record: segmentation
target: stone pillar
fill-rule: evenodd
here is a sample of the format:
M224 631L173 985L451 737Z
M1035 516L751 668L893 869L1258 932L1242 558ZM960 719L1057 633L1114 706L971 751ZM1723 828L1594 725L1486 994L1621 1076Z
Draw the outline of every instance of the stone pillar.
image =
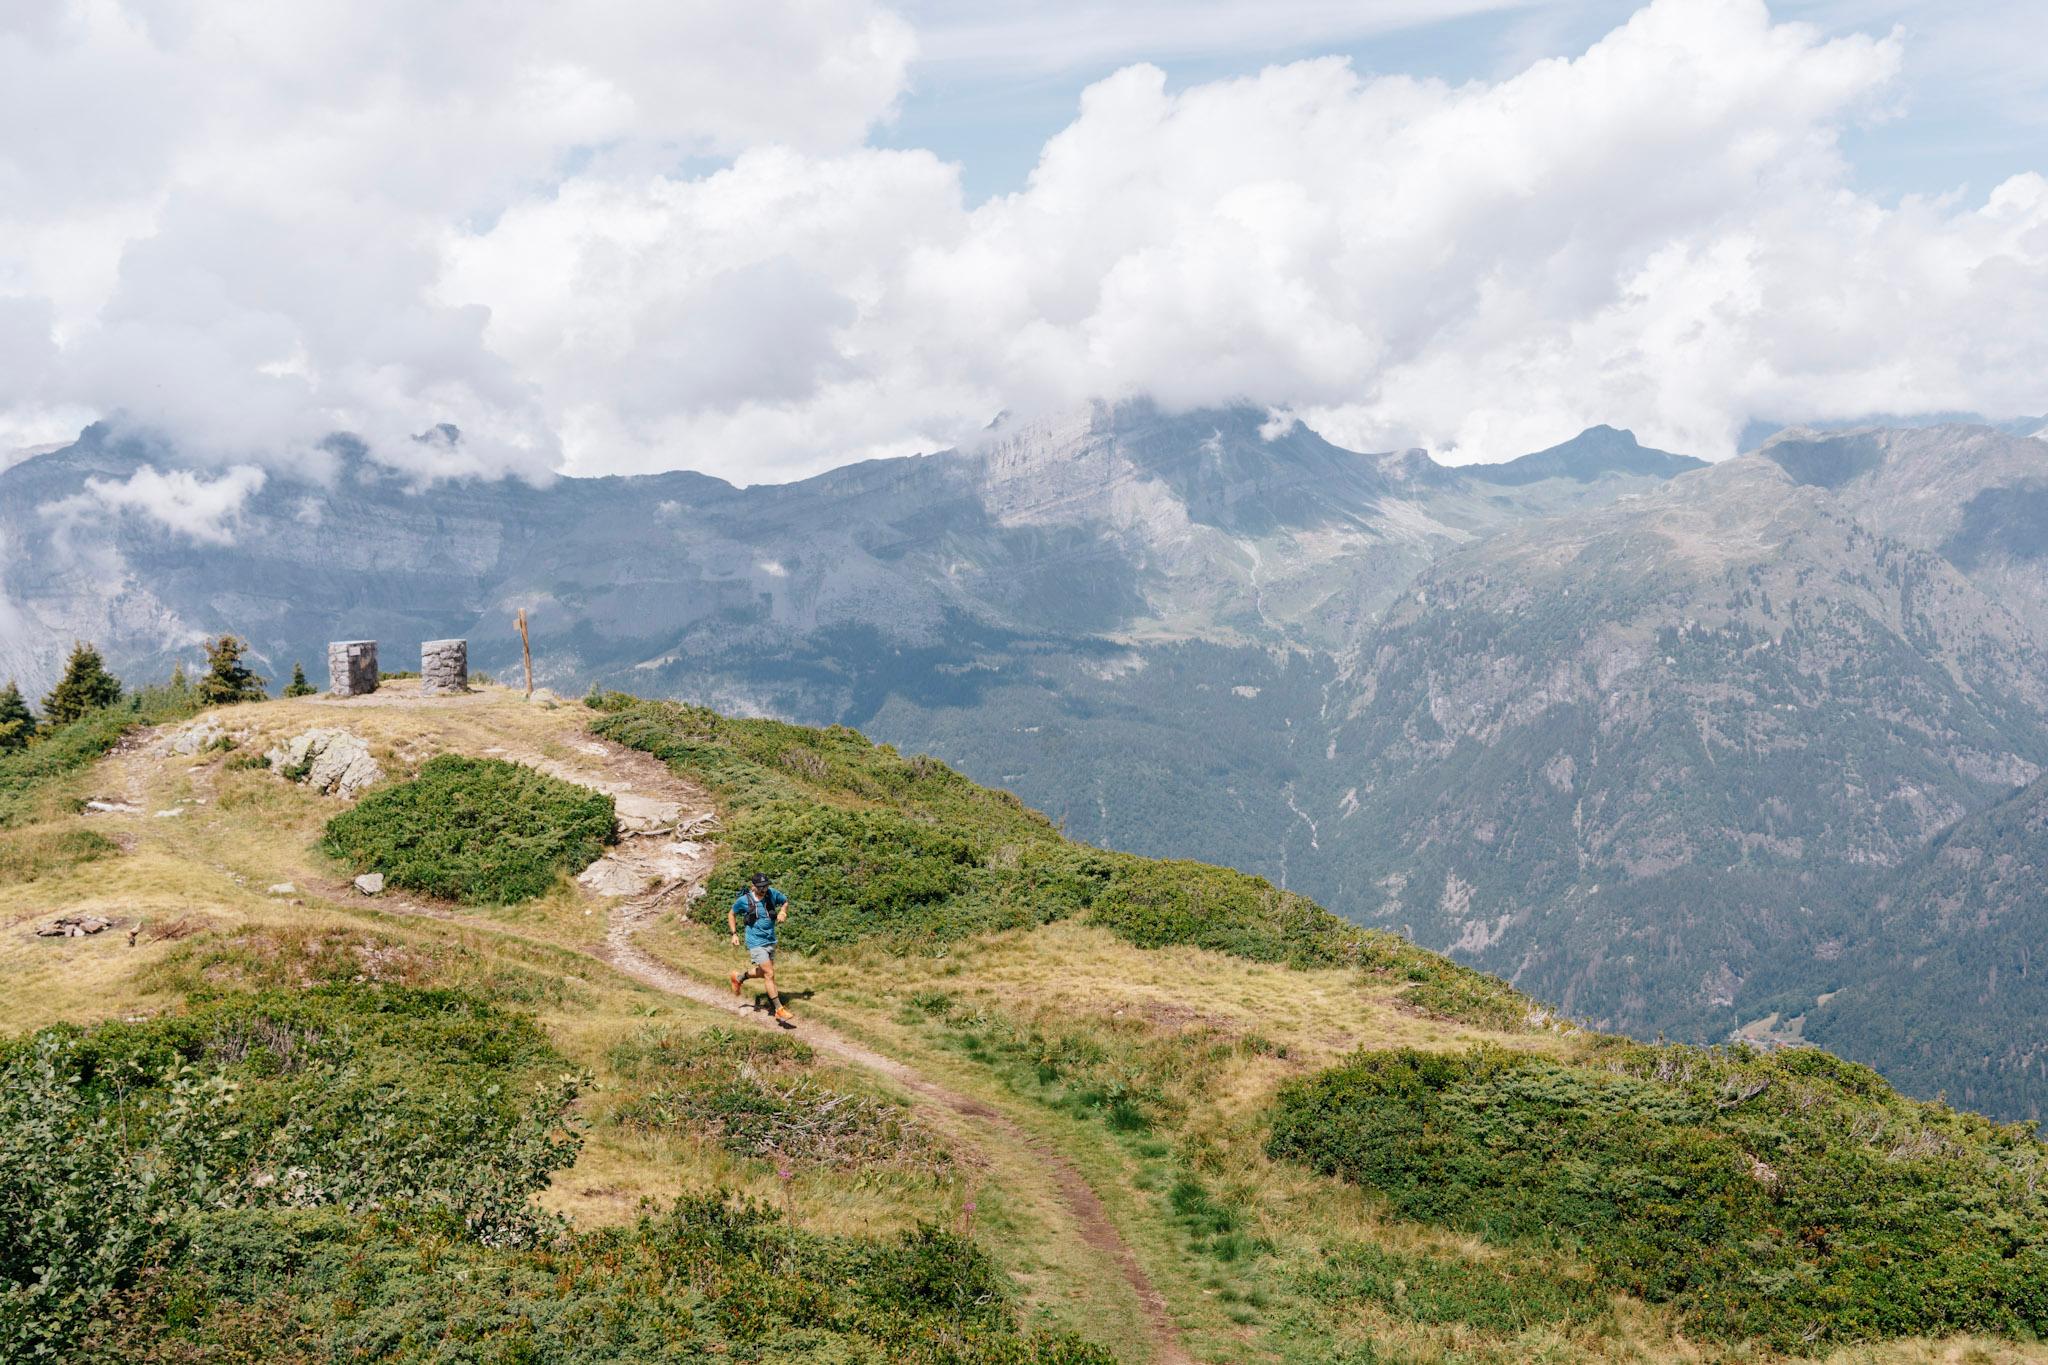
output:
M379 674L376 641L332 641L328 647L328 663L331 695L344 697L369 694L377 689Z
M421 694L459 693L468 691L466 640L450 639L422 643L421 671Z

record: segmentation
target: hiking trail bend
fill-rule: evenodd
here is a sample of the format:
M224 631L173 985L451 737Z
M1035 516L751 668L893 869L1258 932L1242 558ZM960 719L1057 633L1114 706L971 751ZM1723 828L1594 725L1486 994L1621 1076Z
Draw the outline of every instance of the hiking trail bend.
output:
M718 817L707 793L680 779L651 755L587 737L573 745L581 757L602 760L603 772L526 753L504 754L568 781L613 795L621 810L621 841L581 878L592 887L636 885L644 890L615 901L609 910L601 957L624 974L656 990L737 1015L760 1029L778 1028L770 1015L735 1001L727 985L704 983L659 961L637 946L636 935L700 895L714 859L709 843L689 836L715 831ZM876 1073L905 1090L976 1125L1008 1151L1023 1154L1043 1172L1065 1206L1083 1243L1116 1267L1143 1312L1154 1365L1194 1365L1165 1300L1079 1169L1045 1140L995 1108L933 1080L904 1063L806 1018L799 1036L817 1052Z

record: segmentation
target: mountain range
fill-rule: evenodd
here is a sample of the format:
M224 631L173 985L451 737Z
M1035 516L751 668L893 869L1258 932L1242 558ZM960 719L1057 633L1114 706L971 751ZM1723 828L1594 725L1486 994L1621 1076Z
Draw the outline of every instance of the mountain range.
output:
M513 609L529 610L539 679L562 690L597 683L818 724L848 724L1010 788L1082 839L1144 853L1202 858L1273 876L1348 915L1453 951L1581 1017L1644 1034L1804 1038L1891 1070L1905 1086L2037 1120L2048 1097L2048 1049L2024 944L2048 913L2023 878L1959 883L1942 839L1991 839L1984 864L2010 868L2044 837L2022 818L1980 828L2048 768L2048 443L1973 424L1781 433L1752 454L1711 467L1605 427L1499 466L1443 466L1421 451L1357 454L1252 409L1169 413L1141 401L997 427L972 449L852 465L798 484L740 488L701 475L413 484L340 439L320 480L274 472L210 524L172 525L118 496L174 457L103 428L0 473L0 669L39 689L73 636L96 640L119 667L160 673L210 631L242 633L273 675L323 658L327 638L378 638L393 669L421 639L465 635L478 667L514 667Z

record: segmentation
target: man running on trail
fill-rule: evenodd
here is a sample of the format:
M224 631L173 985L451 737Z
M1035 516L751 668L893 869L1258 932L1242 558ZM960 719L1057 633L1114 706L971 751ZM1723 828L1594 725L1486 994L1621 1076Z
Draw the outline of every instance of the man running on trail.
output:
M733 946L740 946L743 925L750 966L746 971L729 973L729 979L734 995L741 994L744 981L758 977L765 982L776 1020L786 1025L792 1024L793 1016L782 1004L774 978L774 961L779 925L787 914L788 899L784 893L772 887L765 874L755 873L750 879L750 886L735 901L727 915Z

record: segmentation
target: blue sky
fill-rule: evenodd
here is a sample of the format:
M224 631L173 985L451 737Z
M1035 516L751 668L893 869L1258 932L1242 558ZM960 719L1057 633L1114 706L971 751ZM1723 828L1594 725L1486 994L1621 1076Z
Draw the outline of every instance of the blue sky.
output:
M901 7L920 31L921 52L897 117L873 137L881 145L928 148L960 164L968 195L976 200L1021 189L1045 140L1073 118L1080 90L1123 65L1144 60L1163 67L1173 88L1194 85L1312 56L1343 54L1361 73L1425 75L1453 83L1502 78L1544 57L1574 56L1629 17L1639 0L1571 0L1312 3L1203 3L1098 5L1040 2L998 6L955 0L912 0ZM1906 56L1896 106L1885 116L1844 130L1856 188L1889 200L1905 194L1982 193L2011 174L2048 165L2048 0L1774 0L1774 17L1812 24L1826 34L1903 32Z

